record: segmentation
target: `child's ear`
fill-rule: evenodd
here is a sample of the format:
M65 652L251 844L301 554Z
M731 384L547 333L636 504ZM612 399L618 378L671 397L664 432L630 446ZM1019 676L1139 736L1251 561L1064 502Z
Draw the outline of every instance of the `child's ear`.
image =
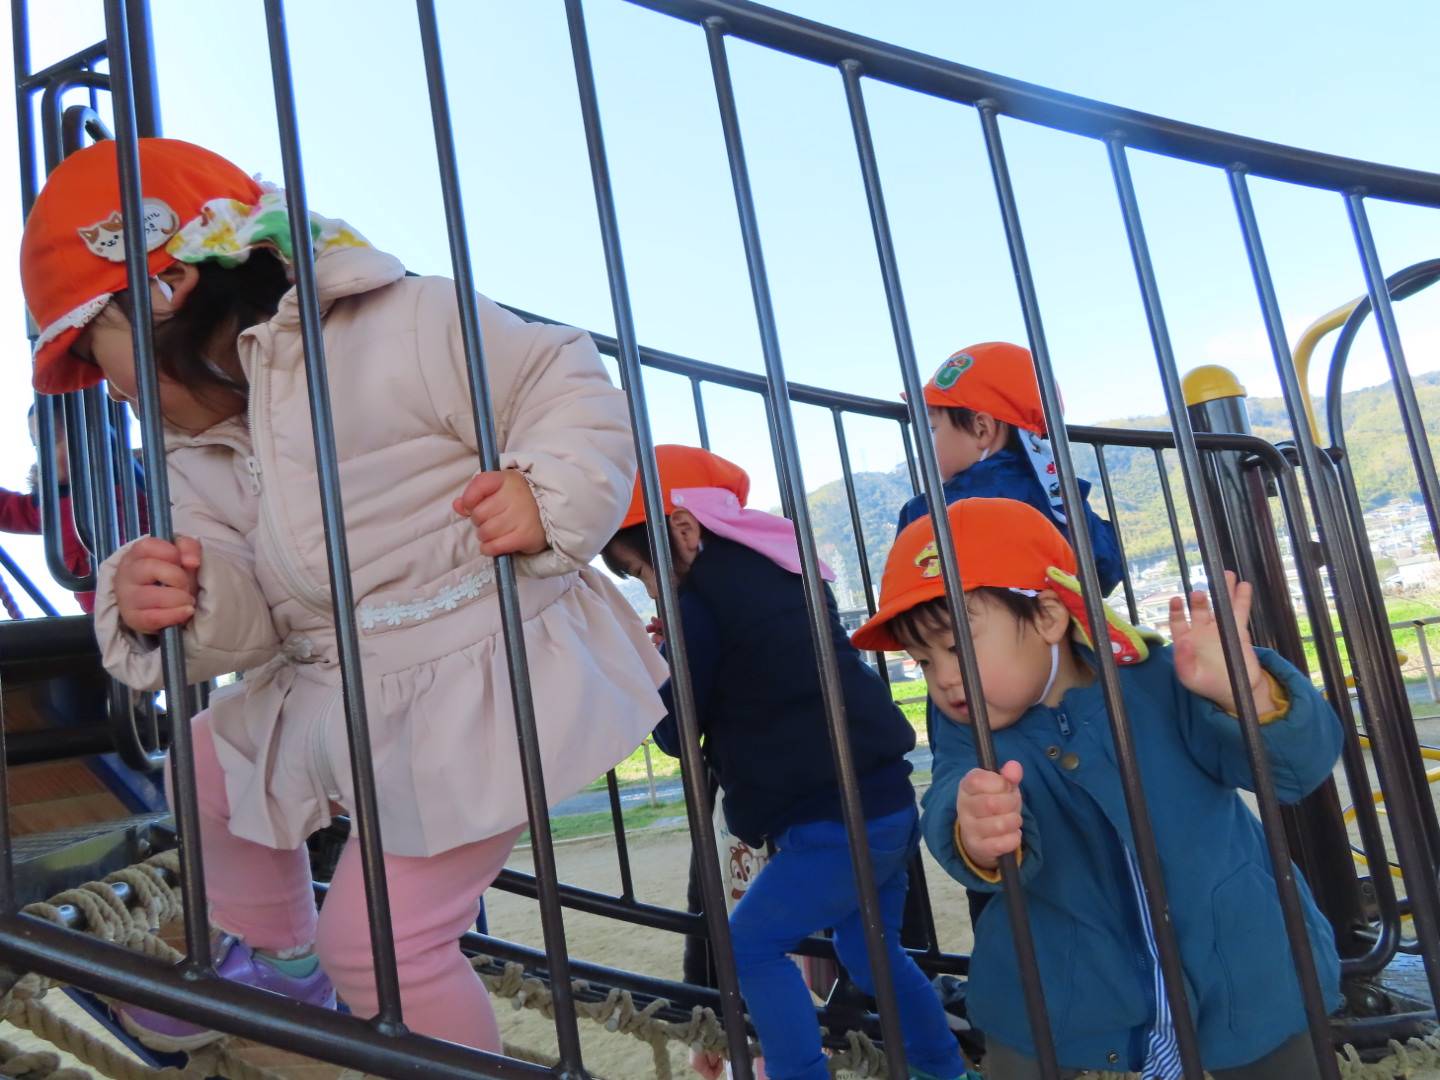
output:
M171 290L168 299L169 311L174 312L182 308L198 283L199 272L196 266L186 263L176 262L155 276Z
M975 437L982 442L991 438L999 428L999 423L993 415L982 411L976 411L973 420Z
M689 563L700 550L703 531L699 522L691 512L682 508L678 508L669 515L669 527L677 553L681 555L687 567Z
M1071 614L1053 590L1046 590L1041 592L1037 598L1040 610L1036 622L1037 629L1047 644L1058 644L1067 639L1071 631Z

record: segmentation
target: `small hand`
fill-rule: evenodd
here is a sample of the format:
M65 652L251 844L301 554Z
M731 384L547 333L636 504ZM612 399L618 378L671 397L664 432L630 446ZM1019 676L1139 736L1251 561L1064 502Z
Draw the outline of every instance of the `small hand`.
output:
M170 626L183 625L194 615L198 594L198 576L202 553L200 542L190 537L177 536L174 544L149 536L135 543L120 561L114 579L114 591L121 621L135 633L152 634Z
M483 554L493 557L509 554L536 554L545 550L548 544L535 496L521 473L513 468L496 472L482 472L475 475L452 505L456 513L469 518L475 527Z
M1211 701L1233 715L1238 714L1221 644L1220 629L1207 593L1195 590L1191 595L1188 619L1182 596L1175 596L1170 600L1169 620L1177 676L1186 689ZM1249 583L1238 580L1233 572L1225 571L1225 580L1236 622L1245 660L1247 678L1259 713L1266 713L1274 708L1270 687L1251 641L1248 622L1254 592Z
M1002 855L1019 850L1022 842L1022 824L1020 783L1023 777L1023 765L1013 760L1004 764L998 773L979 768L973 769L962 779L957 795L957 821L961 841L969 861L981 869L992 870L996 868Z
M646 632L649 634L653 644L658 648L662 647L665 642L665 638L663 622L658 615L655 615L646 626Z

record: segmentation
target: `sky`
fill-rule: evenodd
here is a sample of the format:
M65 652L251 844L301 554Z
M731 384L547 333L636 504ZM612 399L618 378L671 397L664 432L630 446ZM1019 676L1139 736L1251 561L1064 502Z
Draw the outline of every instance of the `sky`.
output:
M1383 16L1357 20L1342 2L1254 4L1253 0L979 4L918 0L788 0L785 11L969 65L1143 111L1315 150L1440 172L1440 67L1434 63L1440 4L1395 0ZM647 345L754 372L764 370L702 31L618 0L585 3L638 336ZM606 334L614 328L561 0L438 0L477 284L491 298ZM728 50L788 378L894 401L901 383L840 76L835 70L734 41ZM311 207L347 221L418 273L450 272L415 11L405 0L290 0L288 22ZM1159 378L1102 144L1022 123L1001 122L1054 362L1071 422L1091 423L1164 411ZM975 111L868 81L865 90L921 374L969 342L1025 338ZM1138 152L1130 160L1180 369L1225 363L1256 396L1279 392L1224 174ZM152 0L164 134L201 143L278 183L281 169L261 0ZM1364 291L1364 283L1340 196L1257 179L1251 186L1291 342L1317 316ZM24 424L29 359L14 258L0 258L10 345L0 353L0 485L20 489L33 456ZM755 506L777 502L760 399L740 391L705 391L712 446L752 471ZM100 0L32 2L32 65L40 67L103 36ZM1371 219L1386 272L1440 253L1440 211L1370 201ZM658 373L645 380L658 441L698 442L687 382ZM1440 296L1424 294L1398 308L1409 362L1415 372L1440 367ZM831 416L796 407L807 489L840 475ZM895 424L857 419L846 427L855 469L890 469L903 457ZM1387 376L1373 328L1366 330L1352 355L1345 386L1372 385ZM39 580L45 578L36 543L6 536L5 544ZM0 228L0 250L17 251L20 221L14 212ZM20 206L13 170L1 170L0 205ZM0 116L0 143L13 144L13 116Z

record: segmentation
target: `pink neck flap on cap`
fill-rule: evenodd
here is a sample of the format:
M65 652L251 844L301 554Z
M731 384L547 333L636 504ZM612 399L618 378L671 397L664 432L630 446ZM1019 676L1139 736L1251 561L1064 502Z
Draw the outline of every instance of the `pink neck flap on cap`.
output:
M744 509L733 492L722 488L673 489L670 499L674 507L687 509L708 530L757 552L785 570L795 574L801 574L801 562L793 523L788 519L760 511ZM819 566L823 580L833 582L837 575L821 560Z

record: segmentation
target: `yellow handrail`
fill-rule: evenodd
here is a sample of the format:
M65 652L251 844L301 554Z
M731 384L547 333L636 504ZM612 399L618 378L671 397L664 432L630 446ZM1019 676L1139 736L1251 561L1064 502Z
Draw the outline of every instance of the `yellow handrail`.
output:
M1308 386L1308 370L1315 350L1321 340L1344 323L1365 298L1359 297L1323 315L1309 326L1302 334L1293 349L1292 357L1312 438L1316 445L1321 445L1321 437L1312 399Z

